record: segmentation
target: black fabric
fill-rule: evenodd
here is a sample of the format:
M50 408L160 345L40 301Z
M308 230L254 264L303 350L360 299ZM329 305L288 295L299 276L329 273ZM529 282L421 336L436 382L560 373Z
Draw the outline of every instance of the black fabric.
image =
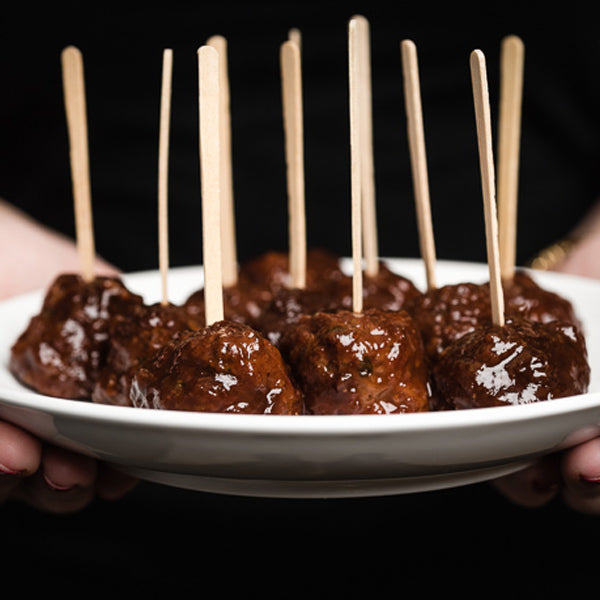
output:
M162 50L174 48L174 82L170 169L171 264L201 263L196 50L212 34L226 35L229 43L235 189L240 260L287 245L287 217L278 51L291 26L302 30L305 124L308 242L345 254L350 253L350 189L346 25L349 17L360 12L371 21L375 160L381 255L418 256L418 248L406 135L399 43L405 36L415 40L419 53L434 224L439 258L485 261L482 202L468 57L471 50L480 47L487 56L493 115L497 117L499 44L505 34L516 33L526 41L526 63L521 160L518 259L520 263L570 230L597 197L600 46L595 22L585 4L487 3L467 12L464 4L325 2L250 3L173 1L166 3L57 3L3 6L1 43L2 89L0 96L0 194L51 226L72 235L73 224L67 140L62 98L59 51L73 43L83 50L87 85L93 203L98 252L127 271L157 267L156 214L159 98ZM284 577L277 598L293 597L294 590L338 597L367 587L371 599L382 581L393 582L395 597L417 583L419 592L479 589L482 598L493 588L520 597L575 593L595 589L588 543L598 531L598 520L574 513L557 501L543 509L529 510L511 505L486 484L409 496L346 500L276 500L220 496L145 484L116 504L97 501L80 513L64 516L46 515L14 502L0 508L4 581L15 580L25 589L55 588L62 593L110 592L124 598L128 583L153 598L181 589L210 597L228 597L234 587L266 593L278 575ZM209 592L216 581L219 594Z
M215 33L226 36L229 43L236 215L240 260L287 245L287 212L278 48L292 26L303 33L303 59L306 197L309 244L329 247L343 254L350 254L350 190L346 20L355 13L365 14L371 21L375 165L381 255L388 256L418 256L418 249L406 131L399 44L404 37L415 40L419 54L432 206L439 258L482 261L486 259L479 169L468 56L476 47L486 52L493 118L497 119L499 45L504 34L518 33L527 45L521 153L518 258L520 263L570 230L597 195L598 127L598 37L586 12L575 4L562 12L534 2L527 7L488 4L473 20L466 9L450 5L437 8L354 2L332 7L326 3L184 3L124 5L108 2L81 9L79 3L60 3L28 13L24 8L9 8L2 39L6 88L0 101L3 141L0 168L0 194L57 228L72 234L73 225L67 143L60 74L60 50L69 43L79 46L84 54L88 104L92 190L98 252L127 271L157 266L156 215L159 100L162 52L166 46L174 49L174 67L170 171L171 264L201 263L196 49Z

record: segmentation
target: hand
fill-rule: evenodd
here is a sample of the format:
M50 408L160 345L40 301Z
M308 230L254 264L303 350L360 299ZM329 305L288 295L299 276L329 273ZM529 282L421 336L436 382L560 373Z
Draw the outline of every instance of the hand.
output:
M132 489L136 483L135 479L91 458L46 444L17 427L5 422L0 421L0 503L9 500L21 500L42 511L57 513L68 513L82 509L96 497L106 500L116 500Z
M96 460L45 443L19 428L0 420L0 503L9 500L21 500L41 510L58 513L72 512L84 508L95 496L108 500L118 499L135 485L136 480L115 470ZM13 295L47 287L58 273L79 270L78 254L74 243L67 238L41 225L7 203L0 200L0 259L2 263L3 275L0 287L0 300ZM99 258L97 262L98 271L107 274L117 274L118 270ZM19 260L13 259L17 248Z
M600 515L600 437L590 441L563 452L546 457L530 467L491 482L495 488L508 499L522 506L533 508L543 506L560 494L567 505L579 512L594 515Z
M600 515L600 436L590 441L558 454L547 457L529 468L497 480L493 482L495 488L508 498L518 504L529 507L537 507L548 503L551 499L560 494L567 505L582 513ZM553 269L560 272L589 277L600 278L600 264L596 257L600 254L600 202L586 217L574 232L574 239L578 240L566 255Z

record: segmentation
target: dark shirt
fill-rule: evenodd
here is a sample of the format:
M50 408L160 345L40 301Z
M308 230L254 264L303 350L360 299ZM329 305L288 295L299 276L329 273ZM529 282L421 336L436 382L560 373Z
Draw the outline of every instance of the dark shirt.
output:
M322 246L350 255L350 191L347 42L347 19L361 11L371 22L375 169L380 249L381 256L419 256L405 117L399 44L406 37L416 41L419 57L433 220L439 259L486 261L482 200L468 53L479 47L486 54L494 128L498 117L499 51L502 37L513 32L525 41L525 62L517 258L521 265L536 252L569 232L597 196L599 85L597 75L600 47L590 19L575 7L565 14L546 8L514 11L487 6L475 23L455 7L403 9L379 3L347 5L333 11L318 3L194 4L171 2L167 7L100 4L70 13L64 7L45 7L31 15L19 7L9 9L2 41L5 85L0 104L3 141L0 165L0 194L61 231L74 233L67 140L61 84L60 50L71 43L83 51L86 75L93 210L98 252L127 271L157 267L157 180L159 103L162 51L168 46L174 50L170 178L171 264L201 263L201 231L196 49L215 33L227 37L231 101L234 189L239 259L244 260L272 248L287 248L287 207L279 61L279 47L293 26L302 31L307 244Z

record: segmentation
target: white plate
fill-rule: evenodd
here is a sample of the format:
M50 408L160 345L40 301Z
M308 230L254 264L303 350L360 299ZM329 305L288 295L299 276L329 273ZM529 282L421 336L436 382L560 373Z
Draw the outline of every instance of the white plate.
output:
M295 416L218 414L150 410L111 406L41 396L21 386L6 369L11 345L33 314L39 310L43 296L43 290L0 303L0 418L10 421L53 443L111 463L142 478L169 485L217 493L279 497L342 497L396 494L437 489L487 480L522 468L540 456L594 437L600 433L600 385L598 369L592 368L590 394L535 404L435 413L395 415ZM600 359L600 281L538 272L533 274L544 287L557 291L573 302L587 332L590 363L595 366ZM484 265L440 261L437 276L439 285L462 281L486 281L488 273ZM202 284L201 268L173 268L169 281L172 300L179 303ZM124 276L126 284L150 302L159 300L160 284L157 272L145 272ZM420 260L388 259L392 268L412 279L421 288L424 284L423 266Z

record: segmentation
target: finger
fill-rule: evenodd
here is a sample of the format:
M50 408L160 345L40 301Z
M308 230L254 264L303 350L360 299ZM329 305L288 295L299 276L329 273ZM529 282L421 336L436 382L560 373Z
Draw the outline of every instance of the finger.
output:
M97 473L97 464L96 460L90 457L75 453L65 449L49 445L44 447L42 458L42 468L43 474L49 486L62 491L77 487L89 487L94 485Z
M531 466L512 474L496 479L492 483L497 490L510 501L523 507L536 508L547 504L556 496L561 486L561 476L559 460L557 456L549 456L542 459Z
M8 423L0 421L0 502L4 501L13 495L23 478L37 471L41 458L41 443L36 438L17 427Z
M41 455L41 442L36 438L18 427L0 420L0 465L5 472L12 473L29 474L35 472L39 467Z
M600 514L600 437L565 452L562 462L562 474L565 484L563 492L563 497L566 503L575 510L588 514Z
M134 488L138 481L136 478L124 473L109 465L104 463L100 463L98 469L98 475L96 483L96 491L99 497L105 500L111 501L119 499Z
M32 506L42 511L56 513L70 513L80 510L89 504L95 495L95 484L97 472L97 464L94 459L52 446L44 446L42 455L41 466L36 474L23 480L17 491L20 498Z

